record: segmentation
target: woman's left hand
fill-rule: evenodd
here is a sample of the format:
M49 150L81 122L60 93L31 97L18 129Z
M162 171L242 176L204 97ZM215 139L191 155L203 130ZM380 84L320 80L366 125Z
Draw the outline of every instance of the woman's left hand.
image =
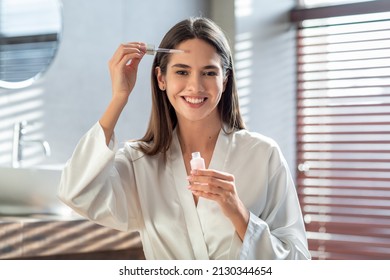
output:
M189 188L195 196L201 197L212 200L218 203L224 213L233 223L241 239L243 239L249 220L249 212L240 199L236 191L235 180L234 176L230 174L210 169L202 169L200 170L193 170L188 178L190 184Z

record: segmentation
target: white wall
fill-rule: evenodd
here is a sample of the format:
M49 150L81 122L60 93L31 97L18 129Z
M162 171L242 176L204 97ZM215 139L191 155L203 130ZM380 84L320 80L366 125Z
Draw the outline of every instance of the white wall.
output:
M250 130L256 131L275 139L279 144L293 172L295 168L295 153L296 149L295 122L295 28L289 21L289 10L294 6L295 0L235 0L236 40L235 58L241 103Z
M29 136L48 140L53 150L49 163L65 162L70 156L79 138L99 119L110 98L110 82L107 63L119 43L135 40L158 44L165 33L174 23L189 16L212 16L231 38L232 44L235 48L237 73L243 111L250 129L274 138L280 145L293 171L295 164L295 52L294 40L295 32L288 20L288 11L294 4L294 0L209 0L197 1L166 0L162 1L146 0L142 1L128 0L107 1L103 0L63 0L64 29L58 55L46 74L35 85L23 90L12 90L0 89L0 165L11 163L12 127L15 121L25 119L38 122ZM116 131L119 141L142 136L148 123L151 103L150 98L150 68L153 57L146 57L141 63L137 85L120 120ZM41 152L36 146L31 152L31 159L36 159Z

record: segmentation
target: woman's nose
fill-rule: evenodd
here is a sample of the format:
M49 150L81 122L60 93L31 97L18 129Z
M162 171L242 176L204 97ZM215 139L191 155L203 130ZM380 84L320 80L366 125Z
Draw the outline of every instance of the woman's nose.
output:
M191 91L196 92L194 93L203 92L204 90L204 86L202 80L202 75L198 74L192 74L188 80L187 88Z

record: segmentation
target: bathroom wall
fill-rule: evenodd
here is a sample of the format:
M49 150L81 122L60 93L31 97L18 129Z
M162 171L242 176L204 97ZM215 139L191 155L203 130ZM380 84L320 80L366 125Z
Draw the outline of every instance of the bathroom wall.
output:
M189 1L173 0L156 1L152 0L137 1L133 0L106 1L102 0L63 0L64 28L57 56L45 75L29 88L21 90L12 90L0 89L0 165L10 164L11 160L13 122L25 119L36 123L29 132L29 138L43 138L51 144L52 156L43 163L63 163L69 158L78 140L100 117L110 99L111 94L109 74L107 64L112 54L120 43L130 41L141 41L158 44L165 33L174 23L189 16L211 16L229 35L235 52L237 76L242 109L249 128L274 138L280 145L293 171L295 164L295 89L294 30L288 22L288 11L294 4L294 0L193 0ZM142 136L148 122L151 102L150 97L150 68L153 57L148 56L141 62L137 83L129 102L118 124L116 132L118 140L122 142L128 139ZM26 164L42 163L41 149L31 145L26 152Z
M280 146L292 171L295 171L295 154L296 148L295 117L295 28L289 21L289 10L294 7L295 0L280 0L276 1L266 0L235 0L235 27L236 31L235 42L235 62L241 104L249 129L259 132L276 140Z

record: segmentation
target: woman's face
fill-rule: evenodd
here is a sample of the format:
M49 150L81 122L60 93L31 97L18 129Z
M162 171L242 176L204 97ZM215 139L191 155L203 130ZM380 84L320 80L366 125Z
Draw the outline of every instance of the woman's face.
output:
M186 121L194 122L201 121L209 121L215 118L219 118L217 107L223 93L227 79L224 74L221 64L221 59L213 46L200 39L190 39L179 44L176 48L186 51L184 53L172 54L168 62L166 74L162 75L161 71L157 67L157 76L160 89L165 89L169 100L176 112L179 122Z

